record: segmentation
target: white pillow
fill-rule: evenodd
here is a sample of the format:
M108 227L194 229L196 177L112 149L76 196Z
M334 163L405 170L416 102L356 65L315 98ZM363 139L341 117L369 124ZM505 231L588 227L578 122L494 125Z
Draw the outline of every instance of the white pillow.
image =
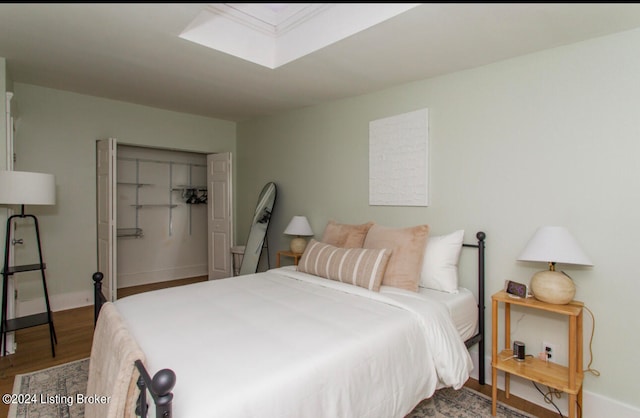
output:
M458 293L458 263L463 241L464 234L464 230L459 230L447 235L435 236L430 236L427 241L420 279L420 286L431 289L452 293Z

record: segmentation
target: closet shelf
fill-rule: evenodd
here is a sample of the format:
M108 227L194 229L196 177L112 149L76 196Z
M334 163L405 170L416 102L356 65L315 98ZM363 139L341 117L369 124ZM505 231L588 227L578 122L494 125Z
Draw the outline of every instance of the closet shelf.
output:
M207 190L207 186L197 185L177 185L171 190L175 191L192 190L205 191Z
M132 163L123 166L128 172L121 178L117 185L122 185L118 198L126 200L126 204L130 209L126 212L136 221L125 224L136 228L118 228L118 237L138 238L143 236L139 221L141 216L140 211L168 211L168 226L169 236L172 236L173 224L173 218L178 215L177 219L182 219L185 215L189 223L189 234L191 234L191 205L207 203L207 185L206 174L207 164L203 164L165 160L164 157L158 158L137 158L118 156L118 162L127 161ZM141 163L159 164L164 168L160 171L153 170L145 171L147 166ZM193 169L197 167L204 169L194 177ZM175 171L174 166L186 166ZM144 228L156 228L148 223ZM147 194L143 192L153 190L154 194ZM143 186L147 190L140 190ZM142 181L149 181L152 183L146 183ZM177 211L172 210L179 207ZM168 173L168 178L164 176Z
M135 186L139 187L148 186L153 186L153 184L149 183L145 183L127 182L119 182L116 184L126 186Z
M130 206L140 208L159 207L170 208L174 208L178 206L177 204L135 204Z
M143 237L143 232L141 228L118 228L117 231L117 237L133 237L137 238L139 237Z

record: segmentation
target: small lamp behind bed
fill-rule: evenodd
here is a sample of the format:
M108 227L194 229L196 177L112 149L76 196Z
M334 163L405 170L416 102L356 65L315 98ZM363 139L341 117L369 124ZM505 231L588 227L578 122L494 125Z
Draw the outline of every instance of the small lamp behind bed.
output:
M300 254L304 252L307 243L303 236L313 236L314 234L308 221L305 216L294 216L283 233L287 235L295 235L296 237L291 239L290 248L293 253Z
M532 278L530 286L535 298L551 304L566 304L573 300L576 290L575 285L570 277L563 272L555 272L555 263L561 263L590 266L594 265L584 253L574 238L565 227L548 226L539 228L530 240L518 258L519 261L527 261L548 262L549 270L537 272Z

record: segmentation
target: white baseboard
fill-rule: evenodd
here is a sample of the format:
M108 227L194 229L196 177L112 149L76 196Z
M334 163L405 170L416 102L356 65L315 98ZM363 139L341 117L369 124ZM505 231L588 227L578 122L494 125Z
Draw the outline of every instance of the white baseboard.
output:
M619 418L635 418L640 417L640 408L635 407L587 390L583 390L583 405L582 418L599 418L607 416ZM538 392L530 381L516 376L511 376L510 392L516 396L543 407L557 413L556 409L551 405L545 402L542 395ZM554 398L555 403L561 411L564 416L567 416L568 410L568 397L564 393L560 399ZM474 369L471 374L474 379L478 379L478 373L479 367L477 351L472 350L470 351L474 364ZM485 361L485 384L491 385L491 358L487 357ZM504 373L499 373L498 378L498 388L504 390ZM547 386L538 385L544 392Z
M118 275L118 286L119 288L143 285L160 282L200 276L204 276L208 275L208 264L198 264L200 265L183 266L169 269L150 271L152 272L120 273Z
M192 277L208 275L207 264L203 265L191 266L146 273L141 273L129 275L124 281L125 285L120 282L120 275L119 278L119 287L133 286ZM77 308L92 305L94 302L93 288L90 290L61 294L50 295L51 311L59 311ZM46 311L44 297L40 297L32 299L16 302L16 316L24 316L38 313Z
M583 398L584 408L583 418L589 418L606 417L606 416L618 418L635 418L640 417L640 408L635 407L604 396L602 395L586 391L583 391Z
M77 308L86 306L93 305L94 301L94 297L92 289L86 291L63 294L50 295L50 303L52 312ZM24 316L38 313L46 311L46 306L44 297L37 298L23 301L17 301L16 310L16 316Z

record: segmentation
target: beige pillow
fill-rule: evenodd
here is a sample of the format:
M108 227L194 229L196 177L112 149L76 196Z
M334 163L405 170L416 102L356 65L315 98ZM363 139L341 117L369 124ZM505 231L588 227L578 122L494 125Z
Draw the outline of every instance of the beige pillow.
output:
M378 292L392 250L385 249L378 250L357 248L340 248L311 239L306 248L297 266L297 270L329 279L362 287L374 291Z
M338 247L347 248L362 248L366 236L369 230L374 223L372 221L365 224L353 225L337 223L331 219L326 226L321 241L324 243Z
M421 225L404 228L391 228L378 225L373 225L368 232L363 247L374 249L388 248L393 250L381 284L418 292L422 266L429 229L429 225Z

